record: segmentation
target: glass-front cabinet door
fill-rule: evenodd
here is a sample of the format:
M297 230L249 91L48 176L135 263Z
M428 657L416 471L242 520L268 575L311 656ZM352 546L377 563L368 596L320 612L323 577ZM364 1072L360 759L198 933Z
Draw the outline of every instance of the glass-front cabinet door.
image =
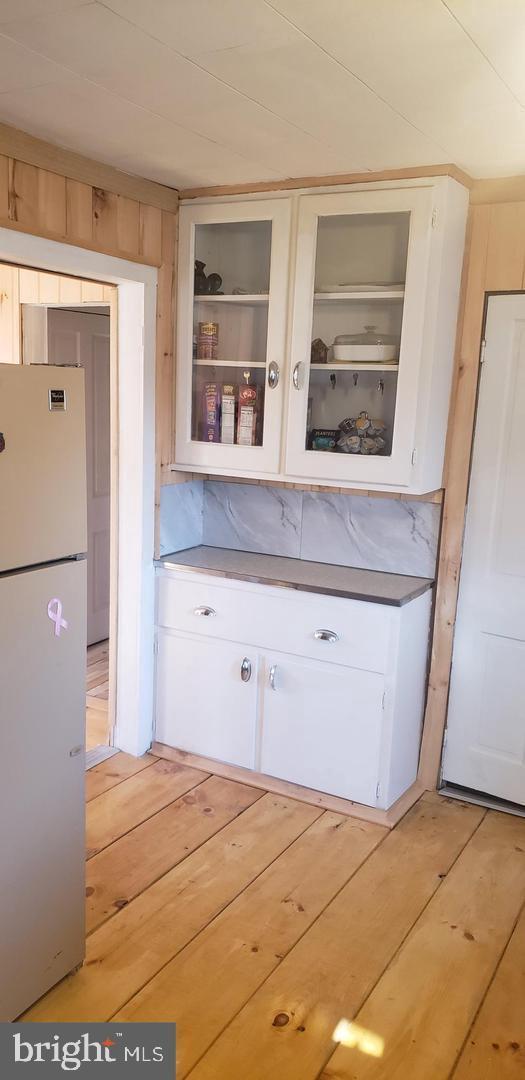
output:
M358 483L406 485L410 480L426 299L427 271L432 215L429 189L398 189L300 197L290 380L286 466L287 475Z
M188 205L181 208L179 228L179 300L177 342L176 463L243 472L278 472L280 461L280 437L283 399L290 214L290 200L278 200L208 205Z

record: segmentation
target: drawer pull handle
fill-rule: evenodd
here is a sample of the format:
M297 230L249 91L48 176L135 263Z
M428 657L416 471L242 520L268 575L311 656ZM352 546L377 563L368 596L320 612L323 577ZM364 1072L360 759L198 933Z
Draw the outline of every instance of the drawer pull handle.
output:
M335 632L330 630L324 629L319 629L315 631L314 636L315 640L324 641L331 643L336 643L339 639L339 635Z
M293 385L296 390L300 390L299 380L302 364L301 360L295 364L293 371L292 377Z
M276 676L277 666L278 665L274 664L270 666L269 673L269 685L274 692L277 689L275 680Z
M250 660L246 656L242 661L240 670L241 674L241 679L243 682L247 682L250 680L252 672L252 665Z
M201 606L194 609L194 614L197 616L211 617L216 615L216 611L212 608L207 606Z

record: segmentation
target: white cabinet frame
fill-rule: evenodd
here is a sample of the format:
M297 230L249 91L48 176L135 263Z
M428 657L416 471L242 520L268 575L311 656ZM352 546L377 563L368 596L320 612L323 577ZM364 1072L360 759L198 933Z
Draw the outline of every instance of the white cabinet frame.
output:
M311 479L325 479L371 486L386 484L405 487L410 483L418 394L418 385L424 337L425 304L432 220L432 188L406 189L305 196L300 198L291 344L291 369L289 377L289 400L285 474ZM410 212L410 224L401 343L392 449L390 456L365 456L315 452L305 449L309 387L317 233L319 219L330 216L370 215L396 212Z
M291 200L266 200L251 202L182 206L179 213L179 230L177 338L176 453L177 465L195 466L205 469L211 466L217 471L279 473L281 421L283 407L283 392L286 380L285 349L288 296ZM237 222L270 221L272 226L263 433L262 446L243 446L203 442L192 439L192 381L193 373L192 354L194 311L194 295L193 291L196 225ZM268 367L272 361L278 365L280 374L277 386L272 389L268 382Z
M176 468L205 473L333 486L422 494L442 487L445 444L452 375L462 260L468 205L468 190L450 177L430 177L404 181L388 181L333 188L305 189L290 193L279 191L261 200L257 194L187 202L180 209L179 307L177 343ZM312 452L305 449L317 226L318 216L391 212L410 211L411 219L392 455L367 456ZM191 442L191 354L193 315L193 240L195 224L274 218L268 360L275 359L280 367L279 390L266 391L264 447L239 447ZM302 364L298 391L292 381L296 363ZM290 247L294 260L288 272Z

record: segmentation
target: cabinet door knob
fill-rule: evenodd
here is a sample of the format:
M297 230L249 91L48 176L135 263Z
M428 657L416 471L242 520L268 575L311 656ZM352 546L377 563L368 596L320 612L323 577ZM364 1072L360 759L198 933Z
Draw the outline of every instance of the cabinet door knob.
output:
M299 381L300 371L302 364L300 361L295 364L293 371L292 377L293 385L296 390L300 390Z
M197 616L211 617L216 615L216 611L212 608L207 606L201 606L194 609L194 614Z
M269 683L272 690L275 691L277 689L275 680L276 678L277 664L270 665L269 674Z
M250 660L246 656L242 661L240 670L241 674L241 679L243 682L247 682L250 680L252 672L252 665Z
M329 642L330 643L334 643L339 640L339 635L335 632L330 630L324 629L317 629L314 633L314 637L316 640Z
M278 385L280 374L280 370L279 366L275 361L271 361L269 365L268 372L268 384L271 389L275 389Z

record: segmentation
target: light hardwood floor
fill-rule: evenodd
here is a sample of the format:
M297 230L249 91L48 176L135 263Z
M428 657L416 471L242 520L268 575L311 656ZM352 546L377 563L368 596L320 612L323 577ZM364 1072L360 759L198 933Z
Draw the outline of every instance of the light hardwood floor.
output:
M178 1080L445 1080L517 1080L525 1071L525 820L426 793L392 831L149 755L139 760L121 753L87 772L87 960L82 970L64 980L25 1015L27 1020L177 1020Z
M106 745L109 741L108 697L109 687L109 641L104 641L88 647L87 654L86 681L86 750L98 745Z

